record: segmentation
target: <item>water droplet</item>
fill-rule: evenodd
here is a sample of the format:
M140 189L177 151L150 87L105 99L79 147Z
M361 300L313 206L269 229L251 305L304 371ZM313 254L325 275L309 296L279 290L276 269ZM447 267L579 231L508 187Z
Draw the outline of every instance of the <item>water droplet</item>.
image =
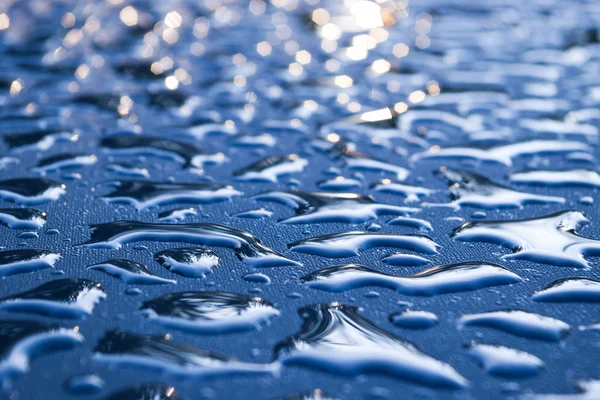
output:
M299 315L305 320L301 331L281 342L275 348L276 358L286 365L295 365L311 367L337 374L354 376L366 373L380 373L426 385L459 388L467 385L467 381L449 365L437 360L422 352L410 342L384 330L359 314L357 308L336 303L309 306L299 309Z
M109 275L120 279L127 284L173 284L177 282L174 280L168 279L157 276L151 273L145 265L131 260L123 259L112 259L106 261L88 266L87 269L95 271L101 271Z
M17 203L30 205L47 203L56 200L66 192L66 186L58 182L49 179L41 178L17 178L0 181L0 198Z
M33 249L19 249L15 250L0 251L0 276L9 276L23 273L32 272L53 267L56 262L61 258L59 254L47 250Z
M270 303L258 298L233 293L204 291L205 292L190 292L170 293L144 303L141 309L150 319L166 327L180 329L187 331L206 333L222 333L239 331L254 330L269 322L271 318L279 315L279 311Z
M71 153L66 153L43 158L45 159L40 160L36 167L32 169L33 172L43 176L50 172L59 171L63 169L67 169L93 165L97 162L97 158L94 154Z
M439 322L438 317L433 313L427 311L413 310L407 310L393 313L389 317L390 322L399 327L411 329L427 329L436 326Z
M437 266L412 275L402 276L389 275L360 265L352 264L331 267L319 270L303 277L301 280L311 288L332 292L342 292L359 287L378 286L395 290L406 295L421 296L430 296L438 294L475 290L487 287L511 284L520 282L522 278L498 265L473 261L461 263Z
M182 276L203 278L208 273L215 269L219 264L219 257L211 250L200 248L193 248L178 248L165 250L155 254L155 260L163 267L172 272Z
M112 393L104 400L183 400L174 387L157 384L148 384L134 387L128 387Z
M536 292L531 296L532 300L540 302L600 302L600 281L586 278L566 278L554 281L541 290Z
M93 394L99 392L103 389L105 383L99 375L95 374L86 375L76 376L72 377L65 382L63 386L65 391L70 394L75 395L86 395Z
M171 223L176 222L181 222L185 220L189 216L197 215L196 209L191 208L182 208L180 209L176 209L164 211L158 214L158 220L161 222Z
M432 159L442 159L453 158L466 160L470 159L485 162L493 162L502 164L506 166L512 166L513 159L522 156L530 155L569 153L569 152L578 151L591 153L593 150L591 146L587 144L575 141L545 140L532 140L488 148L464 147L435 148L428 151L414 154L411 158L411 162L415 163L421 160Z
M474 314L467 314L460 318L460 322L461 326L472 326L493 328L519 336L527 338L549 341L559 341L565 338L570 332L570 326L563 321L542 315L526 311L508 309L510 310L500 310Z
M271 279L266 275L262 273L250 273L243 275L243 279L249 282L258 283L269 284L271 283Z
M406 215L420 210L416 208L402 207L378 203L369 196L347 193L306 192L298 191L274 191L256 195L254 199L266 201L273 201L293 208L297 212L295 216L281 220L280 222L290 224L337 222L354 223L366 222L377 219L379 215Z
M122 180L117 182L118 186L116 190L102 197L107 203L122 204L130 204L134 206L139 210L147 208L179 203L192 203L196 204L207 203L211 203L231 200L232 197L243 194L229 186L206 183L163 183L143 181Z
M17 235L17 238L22 239L35 239L39 238L39 235L35 232L22 232Z
M484 176L471 172L463 170L454 170L444 167L437 170L437 175L445 178L449 184L449 190L452 201L448 206L458 209L462 206L466 206L490 209L499 208L508 208L512 207L519 208L527 204L542 204L563 203L566 201L561 197L545 196L520 192L503 185L494 182ZM428 204L431 206L441 206L444 204Z
M538 375L545 366L542 360L532 354L519 350L498 345L472 343L467 346L467 353L480 364L485 371L489 374L505 378L523 378L532 377Z
M270 218L273 214L274 213L265 209L261 208L262 209L250 210L234 214L232 216L239 218L257 219L261 219Z
M146 240L163 242L176 241L183 241L189 243L220 246L232 248L239 259L251 265L258 266L271 266L298 265L298 263L288 259L261 243L258 239L249 233L222 225L206 223L170 224L147 223L135 221L115 221L109 223L93 225L91 239L81 245L88 247L118 249L123 244Z
M171 341L169 334L161 336L141 335L114 330L106 333L99 341L94 350L94 359L110 364L129 368L133 367L153 371L158 371L183 376L202 376L212 377L248 374L252 375L263 374L273 374L278 366L270 364L256 364L239 361L210 351Z
M0 308L9 311L14 312L27 313L57 318L76 319L80 319L92 314L93 310L98 303L107 296L100 284L86 279L73 279L60 279L47 282L35 288L25 292L0 299Z
M308 160L301 158L294 154L286 156L271 156L260 160L248 166L233 172L234 177L238 180L257 182L277 182L279 177L302 171L308 164Z
M180 142L161 138L133 135L116 135L101 139L100 145L110 154L117 156L152 156L165 159L169 159L182 164L187 168L191 167L202 168L204 164L220 164L227 160L222 153L210 154L189 143Z
M551 186L578 185L583 186L600 187L600 175L597 171L591 170L575 169L577 170L561 170L553 171L543 170L529 171L511 174L509 179L513 182Z
M600 241L579 236L578 231L582 225L589 223L582 213L577 211L562 211L557 213L539 217L518 220L465 222L455 229L452 234L455 239L463 241L481 241L495 243L511 248L515 253L501 257L505 259L523 260L560 266L577 267L585 267L589 264L582 256L600 254Z
M47 214L44 212L36 209L28 208L2 208L0 211L0 224L8 227L11 229L39 229L47 222Z
M56 324L27 320L5 320L0 322L0 340L2 344L2 367L0 375L6 386L6 380L11 380L29 371L30 362L35 358L61 350L70 349L83 342L83 336L75 329L63 328Z
M412 234L407 234L403 235L399 234L377 233L354 231L356 232L348 232L324 235L302 240L289 244L287 247L294 251L322 256L324 257L337 258L357 256L362 251L377 247L394 247L417 251L427 254L436 254L438 245L430 238L424 235Z

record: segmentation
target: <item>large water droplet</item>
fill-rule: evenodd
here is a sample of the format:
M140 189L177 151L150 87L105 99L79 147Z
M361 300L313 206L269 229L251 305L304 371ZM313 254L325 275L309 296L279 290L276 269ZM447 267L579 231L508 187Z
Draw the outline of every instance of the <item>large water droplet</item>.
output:
M141 308L151 320L155 321L164 326L188 331L206 333L221 333L259 329L263 325L275 316L279 315L279 311L270 303L258 298L234 293L206 291L202 292L190 292L170 293L150 301L145 302Z

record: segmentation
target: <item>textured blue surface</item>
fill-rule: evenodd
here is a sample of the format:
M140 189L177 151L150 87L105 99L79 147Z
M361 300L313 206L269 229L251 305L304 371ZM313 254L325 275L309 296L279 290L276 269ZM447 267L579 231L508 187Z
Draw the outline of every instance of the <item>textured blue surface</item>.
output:
M244 281L241 276L258 270L239 261L230 249L216 248L222 264L204 280L173 276L154 261L153 254L170 247L186 247L186 243L131 243L118 250L89 249L75 246L89 239L89 225L122 219L156 222L159 209L137 211L133 207L107 204L98 198L111 190L103 182L120 178L104 168L111 160L97 145L101 136L138 124L144 134L172 138L187 119L173 117L173 112L145 105L147 82L121 78L105 66L80 82L80 91L105 91L130 95L135 103L127 117L74 103L66 87L73 72L50 75L43 70L28 73L17 64L28 57L38 63L39 55L2 55L3 70L28 82L48 78L17 96L5 95L5 110L17 110L47 94L45 109L69 110L59 123L80 130L79 141L59 144L46 152L28 151L16 156L3 144L0 153L21 159L0 172L3 179L32 176L31 169L45 156L67 152L95 153L99 163L76 170L83 178L66 181L62 172L48 175L67 184L67 194L56 201L36 207L48 213L48 222L37 239L20 240L16 232L2 226L2 245L6 250L27 247L55 250L63 256L53 269L5 278L0 286L0 297L23 291L57 277L84 277L101 283L108 295L87 319L77 323L86 341L74 350L41 356L1 397L20 399L66 399L63 383L74 375L97 373L107 382L102 392L85 398L103 398L110 392L136 383L163 383L176 386L185 399L268 399L319 388L343 399L393 398L456 399L490 399L517 398L528 393L572 393L575 379L599 379L600 348L598 331L578 331L579 326L600 322L600 304L586 303L535 303L528 296L556 279L578 276L600 279L598 257L589 257L590 269L580 269L498 259L510 250L493 244L456 242L449 234L460 223L444 219L453 215L469 220L476 209L467 206L459 210L424 208L415 216L429 221L434 228L430 235L441 247L438 255L428 256L431 266L472 260L499 263L524 278L520 284L428 297L411 297L376 287L356 289L343 293L328 293L303 287L298 277L328 266L355 263L393 274L411 274L423 268L387 265L379 260L395 249L381 248L368 250L353 258L333 259L288 251L287 244L301 239L329 233L366 229L370 224L328 223L284 226L276 220L292 215L293 210L276 204L251 200L251 195L277 188L289 188L290 183L302 190L319 190L316 183L326 178L325 171L332 166L340 167L347 178L352 176L340 160L314 150L307 140L318 136L319 122L306 117L307 133L271 131L260 126L265 119L290 120L291 110L265 97L268 86L283 85L282 103L311 99L328 108L323 120L334 121L352 114L334 99L298 85L288 89L287 65L295 61L276 44L268 61L253 50L274 28L266 14L281 12L269 4L265 16L245 16L238 26L219 25L213 11L203 11L215 26L206 39L198 40L207 48L204 57L189 57L188 68L195 81L179 90L201 97L201 111L215 110L225 119L235 119L240 133L271 132L277 141L272 148L260 149L232 146L233 137L218 135L196 143L210 152L224 152L230 161L220 166L207 166L204 173L218 183L232 184L245 195L228 202L198 206L199 215L186 218L186 222L217 222L250 232L268 246L303 265L259 269L273 280L267 285ZM272 362L274 344L298 331L302 321L296 309L309 304L337 301L362 307L362 314L386 329L409 340L434 357L451 365L472 384L468 389L452 391L429 388L375 374L346 377L304 368L286 367L278 377L175 378L128 368L109 368L91 358L91 350L106 331L116 328L137 333L166 333L165 327L149 322L138 310L142 302L175 290L219 290L255 294L275 304L282 314L260 330L228 334L196 334L170 330L174 340L253 362ZM360 62L343 61L340 72L356 78L350 97L368 111L403 101L412 90L425 90L426 81L436 79L444 92L444 78L457 65L450 65L449 54L458 57L462 69L494 69L478 63L527 62L527 50L550 48L561 54L573 47L587 51L589 62L561 67L565 75L551 82L559 88L557 98L568 101L567 111L598 107L598 96L576 87L598 88L600 7L594 3L545 2L545 6L485 3L479 10L469 2L428 2L416 4L409 16L389 28L390 38ZM560 319L572 325L572 333L560 343L529 340L491 329L456 326L462 314L516 307ZM597 164L569 161L565 156L518 157L510 168L498 164L434 160L419 162L404 183L440 190L425 200L432 203L448 202L447 184L432 174L441 165L466 167L505 184L507 173L532 168L595 168ZM585 237L600 238L599 188L530 186L514 184L514 188L532 193L565 197L566 204L524 206L520 209L485 210L486 219L513 219L533 217L570 209L583 211L592 223L580 231ZM514 381L489 377L466 353L463 346L473 340L504 345L532 353L543 360L547 368L537 377ZM296 153L310 160L307 169L277 183L245 183L232 180L232 172L268 155L284 155ZM86 266L113 258L125 258L144 263L157 275L178 280L176 286L142 286L140 295L124 294L129 285L100 272L86 270ZM459 20L497 24L497 33L495 54L484 54L480 47L493 48L458 35L456 44L436 33L436 18L452 14ZM320 41L303 23L302 12L290 10L287 21L299 45L314 54L302 78L319 80L330 74L322 68L329 56L319 49ZM377 58L387 58L424 77L413 84L403 76L400 92L387 92L381 79L367 79L363 70ZM129 38L112 50L82 44L66 50L74 65L89 61L95 51L105 56L107 64L136 56L141 37L125 31ZM401 61L390 55L393 42L414 40L414 19L421 11L433 14L431 48L415 49ZM412 308L436 313L441 323L427 331L400 329L388 321L389 314L404 309L407 302ZM523 115L513 111L488 110L480 115L488 130L508 128L511 142L537 137L517 125ZM199 176L170 161L149 157L142 160L153 181L198 182ZM243 70L230 62L237 52L256 62L258 72L247 77L248 84L237 93L219 94L216 81L229 82ZM357 149L399 166L412 167L392 146L377 146L362 134L349 136ZM82 5L58 7L38 29L52 32L46 52L57 46L68 30L59 26L60 16L72 8L80 18L92 13ZM382 203L403 205L402 196L372 192L369 185L390 174L364 172L364 185L354 193L371 194ZM193 20L186 21L178 44L160 50L180 64L190 43ZM448 147L469 143L468 135L441 127L445 140L424 136L429 145ZM501 84L513 99L525 98L523 82L549 83L543 78L508 79ZM262 207L274 211L273 217L261 220L235 218L230 215ZM158 2L148 7L159 19L172 9L190 10L194 7ZM256 93L255 112L246 123L238 117L250 91ZM106 7L102 28L119 24L118 13L123 5ZM415 233L415 228L384 224L390 217L381 217L382 232ZM7 12L17 28L25 6ZM0 121L1 132L19 130L19 123ZM409 154L423 150L399 140ZM249 13L244 1L229 7ZM597 204L581 204L581 196L591 196ZM0 34L7 53L9 30ZM593 137L568 136L579 141L597 140ZM594 43L585 42L589 31L596 36ZM44 234L45 229L58 229L59 235ZM15 318L15 314L1 312L1 318ZM555 117L561 120L567 112L558 112ZM446 24L440 33L453 31ZM513 22L524 30L518 34Z

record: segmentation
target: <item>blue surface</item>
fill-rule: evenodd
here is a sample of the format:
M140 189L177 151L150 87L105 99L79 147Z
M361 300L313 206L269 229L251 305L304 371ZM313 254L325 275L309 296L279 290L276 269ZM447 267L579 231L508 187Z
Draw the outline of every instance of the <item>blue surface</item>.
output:
M525 279L520 284L428 297L406 297L387 289L365 288L330 294L300 285L299 277L328 266L355 263L393 274L411 274L423 268L387 265L379 260L395 249L376 248L351 258L331 259L288 251L286 245L300 239L330 233L366 229L370 224L325 223L302 225L279 225L276 220L292 215L293 210L276 204L251 200L252 195L275 188L289 188L289 182L303 190L319 190L316 183L328 177L323 173L331 166L341 167L346 177L352 176L338 159L313 150L306 139L317 136L319 121L307 118L308 134L272 131L277 144L265 150L231 146L232 137L217 136L196 143L210 152L223 151L230 161L220 166L207 166L205 173L218 183L231 183L245 195L228 202L198 206L199 215L186 218L186 222L216 222L250 232L268 246L303 265L260 269L273 280L268 286L243 280L241 276L258 270L239 261L230 249L216 248L222 264L204 280L172 275L153 260L153 253L172 247L186 247L186 243L144 243L124 245L119 251L75 247L89 239L89 225L123 219L157 222L158 209L138 211L132 207L107 204L97 198L111 190L103 182L120 178L104 168L110 159L98 146L99 137L135 124L105 110L74 104L66 88L73 74L51 75L19 69L18 62L27 56L4 54L2 60L3 69L28 81L50 76L50 81L29 88L18 96L5 96L5 103L17 109L47 93L47 109L69 110L70 115L58 123L80 130L80 141L56 145L47 152L29 151L16 156L21 162L0 171L3 179L32 176L31 169L45 156L67 152L92 152L99 157L97 165L76 170L83 178L67 181L60 172L48 175L67 184L67 193L57 201L36 207L49 213L45 229L58 228L59 235L40 234L38 239L23 240L16 237L18 232L2 227L2 246L7 249L30 247L59 251L62 257L54 269L8 277L0 287L0 298L60 277L84 277L101 283L108 295L87 319L77 323L86 341L74 350L43 356L0 397L18 399L67 399L62 383L74 375L96 372L106 381L103 391L85 398L98 399L117 389L137 383L162 383L175 385L185 399L269 399L318 388L344 399L392 398L471 399L517 398L528 393L572 393L574 379L598 379L599 332L577 330L579 326L600 322L600 304L532 302L528 296L556 279L577 276L600 279L598 257L588 257L591 268L582 270L520 261L501 261L498 256L511 251L493 244L456 242L449 235L459 222L444 220L451 215L468 219L477 209L466 207L459 210L424 208L415 216L429 221L435 229L429 234L441 247L430 266L473 260L502 264ZM472 384L467 390L443 391L377 375L346 377L304 368L286 367L278 377L175 378L128 368L111 369L91 358L91 350L106 331L116 328L137 333L166 333L165 329L147 320L138 310L142 302L175 290L218 290L246 293L257 287L261 292L251 292L275 304L282 314L261 330L230 334L204 335L169 330L174 340L253 362L272 362L274 344L298 331L302 322L296 309L309 304L337 301L362 307L364 316L388 330L411 341L432 356L452 366ZM265 16L248 16L236 27L217 26L203 42L209 55L190 59L190 72L199 79L181 90L200 96L205 110L215 110L225 119L234 118L241 133L270 132L259 125L265 119L290 119L290 111L265 98L265 89L275 83L287 84L288 77L276 77L294 60L283 52L282 46L274 46L272 59L264 60L253 49L273 27ZM481 4L482 9L506 10L506 18L512 17L511 6L525 28L530 17L542 31L513 47L509 23L482 11L486 21L497 21L499 31L506 33L506 44L496 41L497 54L487 55L489 62L524 61L527 49L552 48L560 52L574 45L587 50L592 57L587 64L564 67L565 75L556 82L560 96L569 101L569 110L598 107L598 100L586 92L568 91L577 85L599 88L595 75L600 67L599 44L578 40L600 24L600 9L597 4L549 2L547 6L523 5L517 2L495 6L490 3ZM390 43L413 37L414 17L422 10L433 14L433 33L437 16L448 13L476 24L479 12L468 2L428 2L419 4L403 22L389 28L391 39L372 52L363 62L343 62L341 72L355 77L353 100L361 103L365 111L404 101L412 90L425 90L424 85L403 85L397 94L385 90L385 85L364 77L362 70L380 57L390 58ZM560 319L572 325L571 335L559 343L530 340L487 328L457 328L457 321L463 314L515 307ZM130 114L136 116L144 134L173 138L179 120L169 111L145 106L147 82L120 79L105 66L80 83L80 90L103 90L130 93L135 102ZM504 345L532 353L545 361L546 369L538 376L513 382L490 377L468 356L462 346L473 340ZM532 193L566 197L566 204L526 206L521 209L485 210L486 219L512 219L533 217L569 209L582 210L591 221L580 233L589 238L600 238L600 208L580 203L580 196L590 196L600 202L599 188L530 186L513 184L514 188ZM248 183L232 181L232 172L268 155L285 155L296 152L310 161L308 168L276 183ZM177 280L177 286L140 286L142 293L136 296L124 294L129 285L100 272L86 270L86 266L112 258L126 258L144 263L157 275ZM442 88L449 61L441 56L454 46L433 35L430 49L412 49L404 65L425 76L424 81L438 79ZM519 157L511 168L487 163L466 163L466 167L506 184L506 173L530 168L534 159L554 170L582 166L593 169L597 164L570 162L563 156ZM286 13L296 41L314 55L304 78L321 78L328 74L322 67L327 55L318 49L320 41L302 22L302 13L293 10ZM404 183L440 190L425 200L429 202L448 202L447 184L432 174L441 165L465 167L465 162L420 161ZM238 94L219 95L216 87L200 83L217 78L228 83L241 69L231 64L232 55L242 52L257 63L258 73L248 77L248 86ZM431 329L420 331L398 328L388 321L389 314L404 309L406 305L435 313L441 322ZM177 163L149 157L143 161L153 181L197 182L202 179ZM68 30L57 25L65 10L75 9L77 15L87 15L84 5L57 5L39 30L50 30L49 47L55 46ZM373 145L365 136L354 135L350 138L359 150L408 169L407 158L386 147ZM533 137L517 126L520 115L503 118L484 112L483 121L491 129L506 127L512 131L514 142ZM354 192L373 195L381 203L404 205L401 196L372 192L369 185L390 174L364 173L364 186ZM134 45L143 39L132 35L131 40L113 50L99 49L109 63L135 56ZM331 99L320 99L309 87L307 96L330 108L323 118L333 122L352 113ZM191 40L191 22L186 20L187 28L177 44L162 50L181 63ZM245 92L256 92L256 112L247 124L232 116L246 103ZM262 207L274 211L273 217L261 220L235 218L230 215ZM92 44L67 50L74 66L95 54ZM446 141L431 139L429 143L449 147L469 142L466 134L448 132ZM513 98L524 98L522 81L513 79L503 84ZM416 233L414 228L385 224L386 217L378 219L383 232ZM100 19L116 26L121 5L110 7L98 4L109 12ZM464 43L463 51L475 60L486 59L475 43ZM158 2L145 6L160 18L173 8ZM283 102L304 98L297 87L284 91ZM9 11L12 24L17 27L25 5ZM19 129L17 122L7 126L0 118L0 132ZM398 141L410 154L423 149ZM0 34L6 52L9 30ZM225 106L228 96L241 106ZM2 144L0 154L15 156ZM1 312L1 318L15 318L15 314ZM566 28L557 25L564 12ZM245 1L230 7L245 10ZM267 13L279 12L268 4ZM214 22L214 12L205 12Z

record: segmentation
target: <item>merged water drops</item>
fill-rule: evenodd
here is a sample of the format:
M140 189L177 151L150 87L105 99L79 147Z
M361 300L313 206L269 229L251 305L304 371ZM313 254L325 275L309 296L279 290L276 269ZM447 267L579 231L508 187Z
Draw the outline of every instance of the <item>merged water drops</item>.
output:
M340 400L336 397L330 395L319 389L312 390L314 391L303 393L299 393L283 397L279 400Z
M357 256L362 251L377 247L393 247L416 251L426 254L436 254L438 246L430 237L424 235L412 234L373 233L369 232L351 231L324 235L301 240L287 245L293 251L333 258L339 258Z
M269 322L271 318L279 315L279 311L270 303L259 298L234 293L224 292L206 291L202 292L188 292L170 293L144 303L141 309L150 319L166 327L204 333L224 333L257 329Z
M219 246L232 248L239 259L249 264L259 266L297 265L297 262L288 259L263 244L254 236L246 232L222 225L206 223L171 224L149 223L134 221L116 221L108 223L92 225L92 238L81 245L93 248L101 248L118 249L124 244L146 240L162 242L173 242L182 241L190 243Z
M490 148L464 147L457 147L445 148L433 147L425 152L415 154L410 158L413 163L427 159L448 159L448 158L473 160L481 162L491 162L501 164L507 167L512 166L515 158L523 156L531 156L547 154L556 154L574 152L582 152L593 153L593 148L589 145L581 142L560 140L534 140L492 147Z
M492 286L506 285L520 282L521 278L517 275L498 265L479 262L466 262L457 264L443 265L425 270L412 275L400 276L386 274L360 265L352 264L331 267L320 270L303 277L302 281L310 287L331 292L341 292L360 287L377 286L389 288L407 295L420 296L430 296L439 294L475 290Z
M578 232L581 227L590 221L579 211L562 211L557 213L539 217L517 220L495 221L471 221L463 223L453 231L452 235L455 239L463 241L483 241L495 243L512 249L514 253L502 256L504 259L529 261L571 267L587 267L588 263L583 257L587 255L593 255L600 254L600 241L582 236Z
M259 200L276 202L293 208L296 215L282 220L279 222L290 224L329 223L339 222L350 223L359 223L377 219L381 215L406 215L417 212L418 208L403 207L378 203L374 201L371 197L350 193L305 192L299 191L273 191L260 194L253 198Z
M460 388L467 385L467 381L449 365L430 356L420 350L413 344L381 328L359 314L357 308L336 303L307 306L300 309L299 314L304 320L301 330L296 334L277 344L275 350L276 358L285 365L297 365L322 369L334 374L351 375L370 373L385 374L415 383L436 387Z
M481 208L500 208L521 207L526 204L543 204L564 203L565 199L561 197L536 195L517 191L509 187L496 183L481 175L471 172L463 170L453 170L445 167L438 170L437 174L445 178L449 184L449 192L452 200L449 204L450 207L460 208L462 206L467 206Z

